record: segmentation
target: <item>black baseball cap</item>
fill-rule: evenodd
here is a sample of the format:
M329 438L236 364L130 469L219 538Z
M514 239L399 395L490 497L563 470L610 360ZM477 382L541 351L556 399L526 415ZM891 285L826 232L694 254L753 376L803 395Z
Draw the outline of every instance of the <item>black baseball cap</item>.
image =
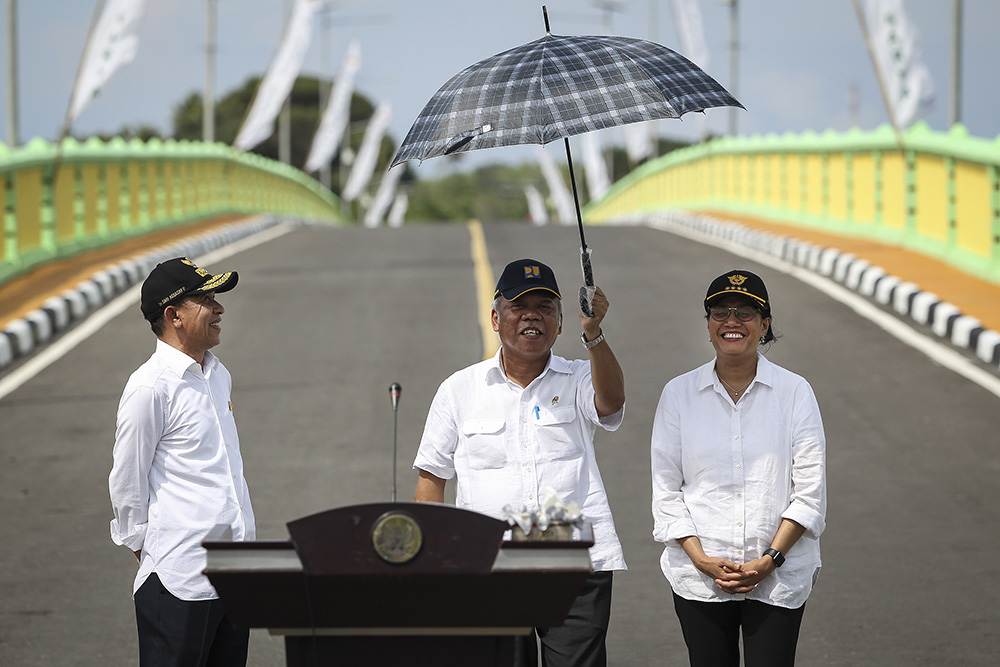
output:
M497 283L494 298L500 295L511 302L530 290L544 290L550 292L561 300L559 289L553 271L546 265L536 260L530 259L520 259L508 264L503 271Z
M234 288L238 281L238 273L234 271L214 275L204 269L198 267L187 257L179 257L157 264L144 281L141 290L141 310L145 320L154 321L162 314L164 308L177 302L186 296L197 293L218 292L225 292Z
M707 314L713 302L724 297L734 295L750 297L766 316L770 316L770 305L767 291L763 280L754 273L744 270L732 270L714 279L708 289L704 305Z

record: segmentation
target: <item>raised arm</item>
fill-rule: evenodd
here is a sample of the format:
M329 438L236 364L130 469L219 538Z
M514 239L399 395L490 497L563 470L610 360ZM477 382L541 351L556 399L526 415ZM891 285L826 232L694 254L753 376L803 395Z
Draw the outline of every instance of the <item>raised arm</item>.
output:
M625 405L625 384L623 372L607 340L604 340L588 350L591 363L591 371L595 394L595 406L599 416L606 417L619 411ZM588 317L580 310L580 319L582 330L587 341L593 341L603 334L601 324L609 309L609 301L599 286L596 290L592 303L594 317Z

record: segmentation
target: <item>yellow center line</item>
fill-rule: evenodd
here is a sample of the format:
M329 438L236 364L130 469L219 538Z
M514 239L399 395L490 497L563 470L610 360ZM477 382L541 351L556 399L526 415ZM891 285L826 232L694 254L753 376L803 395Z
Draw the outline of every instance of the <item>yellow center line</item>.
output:
M483 345L483 359L492 358L499 347L497 335L492 328L491 309L495 286L493 282L492 271L488 256L482 225L478 220L472 220L467 224L470 236L471 256L474 263L474 274L476 286L477 306Z

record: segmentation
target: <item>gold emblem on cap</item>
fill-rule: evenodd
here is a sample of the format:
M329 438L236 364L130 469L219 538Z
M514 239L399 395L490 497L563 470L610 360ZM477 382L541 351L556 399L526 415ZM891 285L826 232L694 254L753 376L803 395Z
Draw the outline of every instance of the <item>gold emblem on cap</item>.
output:
M738 274L733 275L728 277L729 283L735 287L739 287L747 280L746 276Z
M375 551L383 560L395 564L404 564L416 557L422 546L422 531L416 520L407 514L400 512L387 512L376 521L372 529L372 544Z
M197 274L203 277L211 275L208 271L196 266L192 261L185 257L181 259L181 262L194 268Z

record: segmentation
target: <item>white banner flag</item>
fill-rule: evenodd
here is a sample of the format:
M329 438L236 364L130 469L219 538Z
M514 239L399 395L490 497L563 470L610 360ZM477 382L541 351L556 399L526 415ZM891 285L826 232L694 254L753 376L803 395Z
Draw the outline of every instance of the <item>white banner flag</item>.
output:
M623 133L624 131L626 153L632 165L637 165L654 153L654 122L640 122L622 126Z
M258 87L250 110L233 145L242 150L249 150L270 137L274 130L274 122L299 73L310 42L314 14L319 2L315 0L296 0L280 46Z
M871 43L893 110L896 126L904 129L928 111L934 100L934 84L929 70L922 60L918 31L906 15L902 0L869 0L867 13Z
M542 226L548 224L548 214L542 197L537 188L533 185L528 185L524 187L524 192L527 200L529 215L533 224L537 226Z
M705 39L701 13L696 0L670 0L670 8L675 28L681 47L680 53L704 70L707 70L709 63L709 56Z
M355 75L361 63L360 43L353 39L349 44L335 80L333 89L322 116L321 121L313 140L305 166L305 172L316 172L331 161L339 147L349 120Z
M382 102L378 106L368 123L362 143L352 167L351 172L341 194L341 198L346 201L351 201L358 196L371 177L377 162L382 139L391 119L391 108L388 103Z
M540 166L556 210L558 220L565 225L570 225L576 222L575 210L573 198L562 177L551 158L542 146L538 146L536 150Z
M583 143L584 162L588 191L589 201L597 201L604 195L610 186L609 178L606 164L602 155L600 142L596 132L591 132L580 135ZM635 125L644 127L645 123L639 123Z
M392 202L400 176L405 171L405 167L398 166L383 174L381 181L371 204L364 216L364 223L366 227L378 227L381 223L383 217Z
M709 53L706 43L701 12L696 0L670 0L670 9L682 54L702 69L707 71L709 66ZM706 134L706 118L704 114L690 114L689 118L693 117L698 136L704 139ZM634 163L639 161L633 159Z
M408 207L408 195L404 192L398 192L388 216L388 225L392 228L397 228L401 227L404 221L406 211Z
M135 31L145 6L145 0L107 0L85 48L77 79L72 94L68 122L75 120L90 101L99 94L105 83L117 69L133 60L137 52L138 40Z

